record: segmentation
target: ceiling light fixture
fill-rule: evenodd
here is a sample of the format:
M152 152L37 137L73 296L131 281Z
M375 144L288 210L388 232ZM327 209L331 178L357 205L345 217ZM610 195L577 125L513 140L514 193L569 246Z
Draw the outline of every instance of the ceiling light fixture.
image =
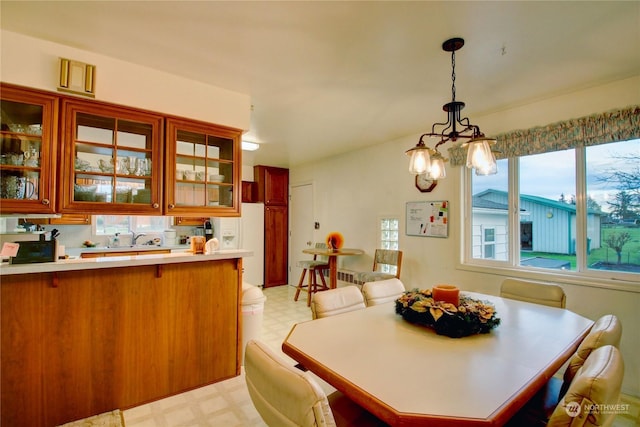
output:
M241 145L242 150L247 151L255 151L259 149L259 144L254 142L247 141L243 141L242 140Z
M481 132L479 127L470 123L468 118L461 118L461 110L466 106L464 102L456 101L455 72L455 52L464 46L464 38L451 38L443 43L442 47L444 51L451 52L452 77L452 101L443 106L443 110L447 112L447 122L433 124L431 132L421 135L418 144L405 152L411 157L408 171L413 174L427 174L434 179L440 179L446 176L444 164L447 161L438 150L439 146L449 141L455 142L459 139L467 139L470 140L462 144L468 148L467 154L466 167L475 169L477 175L488 175L497 173L496 159L490 147L497 142L495 138L488 138ZM425 137L439 138L433 149L427 146L423 141Z

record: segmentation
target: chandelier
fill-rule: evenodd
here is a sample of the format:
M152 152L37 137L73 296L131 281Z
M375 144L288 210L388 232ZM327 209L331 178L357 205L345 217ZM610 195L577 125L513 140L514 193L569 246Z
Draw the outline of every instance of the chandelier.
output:
M488 138L481 132L479 127L470 123L468 118L461 118L461 110L466 106L464 102L456 101L455 72L455 52L464 46L464 38L451 38L443 43L442 47L444 51L451 52L452 77L452 101L444 105L443 109L447 114L447 122L433 124L431 132L421 135L418 144L405 152L410 158L409 172L413 174L426 174L433 179L440 179L446 176L444 164L447 160L438 150L441 145L449 141L455 142L459 139L468 140L462 144L467 148L466 167L475 169L476 175L489 175L497 173L496 159L490 147L496 143L495 138ZM425 136L439 139L433 149L427 146L424 141Z

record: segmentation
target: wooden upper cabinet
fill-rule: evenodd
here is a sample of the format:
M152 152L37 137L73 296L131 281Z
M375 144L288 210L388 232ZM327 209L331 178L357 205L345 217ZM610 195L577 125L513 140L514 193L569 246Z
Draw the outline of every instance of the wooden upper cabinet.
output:
M34 224L47 225L91 225L91 215L85 214L64 214L57 218L31 218L27 221ZM19 224L24 223L24 220L20 219Z
M59 190L60 213L106 213L132 215L160 215L162 211L162 183L163 163L162 158L163 116L156 114L100 102L74 99L64 99L61 105L63 150L60 167L62 171Z
M288 205L289 169L258 165L254 167L254 178L256 182L258 197L258 201L262 202L266 205Z
M165 167L165 214L177 216L240 216L240 192L241 169L240 130L191 120L175 118L167 118L166 124Z
M49 218L48 223L52 225L91 225L91 215L83 214L64 214L59 218Z
M48 93L6 84L0 84L0 99L2 122L0 133L0 213L33 213L50 214L55 213L56 194L55 190L57 149L58 97Z
M256 183L252 181L242 181L242 189L241 187L242 195L242 203L254 203L258 200L256 195L257 191L256 187Z
M206 220L210 220L210 217L173 217L173 225L178 226L203 226Z
M167 215L185 217L240 216L241 190L241 130L93 100L81 99L0 83L2 116L0 155L0 213L151 215Z

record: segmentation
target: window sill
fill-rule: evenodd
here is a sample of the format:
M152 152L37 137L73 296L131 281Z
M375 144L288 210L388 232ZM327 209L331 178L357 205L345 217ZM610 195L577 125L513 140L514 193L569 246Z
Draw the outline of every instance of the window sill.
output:
M548 270L507 266L491 265L483 265L468 263L458 263L455 269L466 271L510 277L515 277L543 281L568 284L579 286L584 286L623 291L636 293L640 293L640 283L637 281L607 276L605 272L598 275L579 273L574 271L563 273Z

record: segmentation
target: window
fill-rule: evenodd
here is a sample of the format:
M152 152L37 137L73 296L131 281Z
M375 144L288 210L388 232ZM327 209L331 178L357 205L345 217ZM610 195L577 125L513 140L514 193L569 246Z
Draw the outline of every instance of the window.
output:
M384 249L399 250L399 222L398 218L380 218L380 228L379 232L380 248ZM390 274L396 274L398 267L384 264L385 265L381 265L381 271Z
M95 225L95 235L115 235L115 233L126 234L133 232L138 233L154 233L152 232L160 233L170 227L170 223L171 217L163 216L129 216L107 215L96 215L93 222Z
M501 268L552 271L562 270L562 274L609 280L637 281L640 271L640 105L532 128L513 131L498 135L495 152L498 159L498 174L491 176L473 176L465 167L463 238L463 264ZM465 148L461 145L449 149L451 165L465 164ZM490 260L491 249L487 249L485 230L494 228L494 256Z
M491 259L495 258L495 228L485 228L483 231L483 258L487 259Z
M566 269L576 269L576 229L578 213L576 207L576 184L575 149L566 150L520 157L519 162L519 244L520 266Z
M470 219L464 235L471 244L465 255L465 262L472 264L500 265L530 269L563 270L585 275L615 277L614 272L623 278L629 278L627 274L640 274L640 179L640 139L630 140L503 159L498 162L499 174L490 177L476 176L466 171L470 202L466 208ZM508 239L509 234L518 238Z
M508 250L508 172L508 160L498 160L498 174L472 180L472 214L471 218L472 226L472 258L483 259L507 260ZM492 230L493 234L492 248L488 250L493 252L487 257L485 244L486 238L484 230ZM497 240L501 243L496 245Z

